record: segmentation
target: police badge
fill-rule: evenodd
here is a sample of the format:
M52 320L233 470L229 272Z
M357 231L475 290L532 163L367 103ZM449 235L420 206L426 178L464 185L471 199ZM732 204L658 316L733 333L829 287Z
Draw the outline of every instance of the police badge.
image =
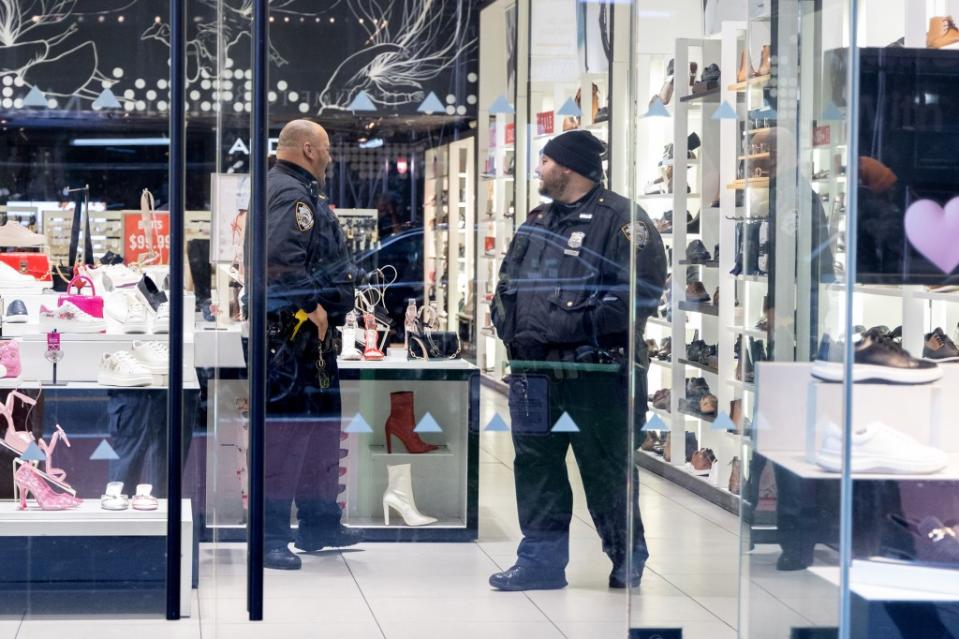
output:
M301 201L297 201L295 205L295 216L298 229L302 232L308 231L314 227L314 214L310 207L305 203Z
M585 232L573 232L568 239L568 246L573 249L578 249L582 246L583 240L585 236Z

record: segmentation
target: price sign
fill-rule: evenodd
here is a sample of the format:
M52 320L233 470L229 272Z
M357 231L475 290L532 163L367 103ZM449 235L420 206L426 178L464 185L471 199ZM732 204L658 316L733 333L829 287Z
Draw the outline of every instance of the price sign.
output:
M147 229L142 216L137 212L129 212L124 215L124 261L132 264L151 251L148 237L152 238L153 250L159 252L161 258L155 263L164 264L169 264L170 234L169 214L165 212L153 212L152 217L152 229Z
M47 334L47 350L51 352L60 351L61 349L61 333L54 331Z
M554 131L554 112L552 111L536 113L537 129L537 134L540 135L552 134Z
M515 143L515 123L511 123L506 125L505 132L505 144L509 145Z

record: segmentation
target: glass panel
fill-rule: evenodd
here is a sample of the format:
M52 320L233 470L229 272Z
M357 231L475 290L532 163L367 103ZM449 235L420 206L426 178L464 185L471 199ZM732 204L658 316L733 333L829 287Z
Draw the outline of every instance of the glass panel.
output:
M97 633L92 616L162 618L166 610L167 499L167 378L170 327L181 321L192 334L192 321L170 316L167 279L170 262L168 195L168 47L163 38L140 36L169 20L166 13L127 3L37 2L4 2L0 8L0 115L3 185L0 212L0 290L2 317L0 349L0 410L4 415L0 481L0 531L4 538L3 619L15 619L24 635L43 631L42 619L71 618L70 634ZM183 503L182 614L196 614L191 597L194 494L186 490ZM196 402L198 383L190 361L186 362L184 388L188 401ZM202 197L192 197L188 204L201 209Z

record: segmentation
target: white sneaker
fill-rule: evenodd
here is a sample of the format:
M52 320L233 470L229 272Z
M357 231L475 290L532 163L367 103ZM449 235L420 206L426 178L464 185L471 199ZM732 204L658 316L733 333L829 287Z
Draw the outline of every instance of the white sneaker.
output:
M39 316L39 324L41 333L48 333L56 330L61 333L100 333L105 332L106 324L102 318L96 318L83 311L70 302L64 302L60 307L51 310L41 304Z
M852 431L851 473L929 474L937 472L949 464L948 456L942 450L921 444L913 438L879 422L874 422L861 429ZM835 423L829 423L816 458L816 463L827 471L842 472L842 430Z
M165 334L169 333L169 324L170 320L169 307L169 302L162 302L159 305L155 314L153 314L152 329L151 333L158 334Z
M5 262L0 262L0 288L9 289L30 289L39 292L44 288L48 288L51 284L37 279L29 274L21 273Z
M124 288L130 288L135 287L143 275L138 272L133 270L124 264L102 266L97 269L100 273L104 289L108 291Z
M141 301L131 291L117 290L107 296L104 307L104 312L112 319L121 325L124 334L141 334L147 332L147 312Z
M128 351L118 351L112 354L105 353L100 363L97 378L97 383L107 386L128 387L149 386L153 380L152 374Z
M132 345L131 351L138 363L154 375L168 374L169 362L169 349L166 343L158 341L134 341Z
M0 247L26 248L27 247L44 247L46 240L44 235L35 233L18 223L9 221L0 227Z

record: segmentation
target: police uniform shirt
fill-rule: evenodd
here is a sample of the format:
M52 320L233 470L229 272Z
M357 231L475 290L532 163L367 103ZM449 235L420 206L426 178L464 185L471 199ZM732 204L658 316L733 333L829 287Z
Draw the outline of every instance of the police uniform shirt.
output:
M501 269L492 316L500 338L508 345L536 345L622 347L628 346L630 293L633 286L640 320L655 312L666 277L666 257L661 238L646 213L638 208L635 222L630 222L630 202L600 185L578 202L570 205L556 203L536 209L517 231ZM629 273L631 249L636 251L636 282L631 284Z
M303 310L311 313L319 302L330 316L331 325L338 322L354 306L353 285L355 277L351 256L339 224L313 176L303 168L280 159L269 172L267 183L267 308L269 312Z

